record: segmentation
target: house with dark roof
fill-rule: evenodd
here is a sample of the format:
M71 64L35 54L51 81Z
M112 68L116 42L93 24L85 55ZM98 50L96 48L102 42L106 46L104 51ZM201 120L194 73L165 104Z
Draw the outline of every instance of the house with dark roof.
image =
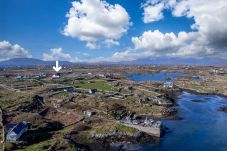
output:
M91 94L95 94L93 93L97 92L97 89L89 89L89 93Z
M22 122L20 122L10 129L8 133L7 132L6 140L9 141L16 141L20 138L23 133L27 131L28 127L26 122L24 121Z

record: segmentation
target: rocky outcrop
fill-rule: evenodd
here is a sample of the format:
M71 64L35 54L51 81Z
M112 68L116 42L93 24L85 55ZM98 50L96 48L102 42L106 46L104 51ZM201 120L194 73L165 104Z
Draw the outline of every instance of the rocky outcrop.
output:
M133 133L125 132L112 131L112 132L100 134L95 134L91 137L94 139L98 139L96 140L103 139L110 137L125 137L123 136L132 137L139 137L141 134L141 132L137 132Z

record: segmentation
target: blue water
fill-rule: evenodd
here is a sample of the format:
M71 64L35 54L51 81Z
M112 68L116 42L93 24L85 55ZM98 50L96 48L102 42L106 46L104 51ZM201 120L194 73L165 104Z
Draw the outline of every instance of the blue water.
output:
M148 151L227 151L227 113L219 111L220 107L227 106L227 98L217 96L213 95L208 96L206 95L200 95L183 92L178 98L178 106L179 116L183 118L182 120L163 120L164 125L170 129L171 133L168 133L163 136L158 144L151 144L136 146L134 146L138 148L135 150ZM163 73L159 73L154 75L129 75L129 78L136 81L155 80L163 80ZM205 100L200 102L191 101L195 99L196 100ZM182 74L177 73L176 76L181 76Z
M227 113L222 112L217 110L223 105L227 106L227 98L220 97L216 96L197 95L184 92L183 94L179 96L178 103L179 113L183 120L166 120L162 122L172 131L161 138L161 139L159 144L151 145L142 145L139 150L146 151L227 151ZM193 102L192 99L202 99L207 100L204 102Z
M128 75L128 79L135 81L149 81L147 80L154 81L165 81L167 77L168 78L171 78L173 80L177 78L177 77L184 76L184 73L178 72L156 72L158 73L144 74L130 74Z

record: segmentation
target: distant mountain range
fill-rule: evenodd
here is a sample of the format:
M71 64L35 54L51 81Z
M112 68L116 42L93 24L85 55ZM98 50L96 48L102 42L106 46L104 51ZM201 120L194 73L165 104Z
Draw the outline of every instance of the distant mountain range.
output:
M55 61L44 61L39 59L29 58L15 58L5 61L0 62L0 66L36 66L51 65L55 65ZM72 64L71 62L65 61L59 61L61 65L62 64Z
M116 62L101 62L97 64L155 64L166 65L164 64L171 65L227 65L227 60L221 59L193 59L167 58L147 58L143 59L140 59L132 61ZM0 62L0 67L9 66L38 66L51 65L49 66L55 65L55 61L44 61L39 59L29 58L16 58ZM73 64L72 62L64 61L59 61L60 65ZM84 64L86 64L85 61Z

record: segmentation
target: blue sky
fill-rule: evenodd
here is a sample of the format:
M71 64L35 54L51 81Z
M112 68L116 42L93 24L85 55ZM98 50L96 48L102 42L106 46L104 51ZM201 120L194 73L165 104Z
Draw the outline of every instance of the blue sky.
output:
M190 15L177 11L179 2L174 2L174 5L170 4L171 0L133 0L133 4L130 0L108 0L104 1L96 0L97 5L106 3L110 6L114 7L113 9L117 11L125 10L126 15L122 21L124 25L115 25L119 27L123 27L126 31L122 32L115 36L109 37L102 34L102 38L95 38L95 40L81 39L84 33L78 31L77 27L70 25L70 29L67 33L71 36L67 36L64 32L70 18L65 16L73 6L71 0L0 0L0 41L8 43L13 48L17 44L25 51L24 55L31 56L34 58L45 59L44 52L47 56L46 60L59 58L65 60L69 59L76 61L96 60L96 58L101 58L104 62L106 58L115 61L133 60L145 58L186 57L203 59L207 57L218 58L220 53L226 55L226 45L221 47L211 45L203 42L203 38L199 44L193 37L212 35L218 34L218 32L226 33L226 29L212 33L208 33L202 29L190 27L195 23L202 27L200 16L192 11ZM158 47L155 43L144 46L144 40L149 42L149 39L157 40L162 39ZM183 31L189 40L183 41L184 45L178 44L181 40L178 34ZM114 44L108 47L104 43L105 40L113 40L119 44ZM83 5L87 1L88 6L94 4L88 0L81 1L77 0L78 4ZM172 38L175 40L166 41L166 33L173 33ZM87 47L86 43L91 43L97 45L92 49ZM195 0L191 0L189 7L194 7ZM76 35L70 31L75 29L80 36ZM198 52L194 52L194 45L200 49ZM122 9L117 9L115 4L119 4ZM136 37L138 42L132 41L132 37ZM189 50L184 54L180 54L185 49ZM61 53L67 54L65 57L61 58ZM14 58L7 54L4 58ZM144 21L145 13L147 14L147 21ZM226 42L225 33L224 38L219 40ZM80 23L85 29L87 25ZM161 10L155 9L162 5ZM90 11L85 8L82 12ZM225 22L227 18L220 18ZM217 42L209 38L210 42ZM52 52L61 52L54 55ZM158 18L161 12L162 18ZM110 29L116 29L112 25ZM20 54L16 54L15 57L20 56ZM92 34L99 34L92 31ZM207 0L202 0L205 4ZM103 20L107 23L108 19ZM91 23L97 23L92 20ZM89 19L93 19L92 15ZM210 25L205 28L210 28ZM153 32L157 30L160 32ZM146 11L146 9L151 11Z

